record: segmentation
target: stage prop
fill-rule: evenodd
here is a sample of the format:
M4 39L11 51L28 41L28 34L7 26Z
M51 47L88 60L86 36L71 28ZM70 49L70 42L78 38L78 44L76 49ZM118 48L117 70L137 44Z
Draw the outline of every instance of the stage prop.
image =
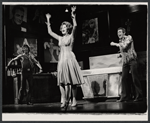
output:
M90 64L90 69L88 70L82 70L83 75L84 79L84 84L81 85L84 97L83 98L87 98L106 97L119 97L121 90L121 79L122 67L122 63L121 58L117 58L119 54L109 54L111 55L106 55L91 57L89 58ZM138 59L138 69L139 75L141 82L143 90L144 95L146 95L146 74L147 76L146 67L147 62L146 59L146 52L144 51L142 52L137 53Z
M40 74L34 74L33 77L34 86L33 91L34 89L32 96L32 102L35 103L57 102L60 101L60 94L59 87L57 85L57 80L56 76L51 73L47 74L48 73L42 73ZM18 93L20 85L21 78L19 77L22 75L18 74L14 76L13 77L13 89L14 93L13 94L14 99L13 103L17 105L18 103ZM24 96L23 103L26 103L26 96ZM28 91L28 84L26 84L27 89Z
M122 68L120 67L112 67L110 68L105 68L97 69L85 70L81 71L83 72L84 80L84 84L81 85L81 86L85 100L87 98L104 97L118 97L120 94L121 89L120 88L121 72Z
M89 58L90 70L83 70L83 74L85 83L81 86L83 91L84 98L88 98L105 97L118 97L120 94L121 89L120 88L122 65L121 58L118 58L118 55L120 54L109 54L111 55L106 55L91 57Z

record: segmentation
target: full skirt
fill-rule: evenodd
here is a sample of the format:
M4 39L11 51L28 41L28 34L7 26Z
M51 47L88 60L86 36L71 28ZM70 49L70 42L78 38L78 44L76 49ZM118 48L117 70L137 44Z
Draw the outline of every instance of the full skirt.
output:
M83 82L83 76L81 70L77 61L75 58L67 58L69 59L61 60L58 62L58 69L57 67L58 71L57 77L58 79L58 85L62 84L66 85L68 84L75 85L82 84Z

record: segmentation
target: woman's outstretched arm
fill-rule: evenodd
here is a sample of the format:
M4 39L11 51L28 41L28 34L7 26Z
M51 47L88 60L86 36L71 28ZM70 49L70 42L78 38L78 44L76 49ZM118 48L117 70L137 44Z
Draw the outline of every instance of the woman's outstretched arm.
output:
M46 14L47 22L46 21L48 32L52 37L58 40L59 40L59 35L58 35L52 31L50 21L51 16L48 12L48 14Z
M73 23L73 28L72 33L74 37L75 35L75 33L77 25L76 18L76 14L74 13L76 9L76 6L74 6L70 9L72 10L71 15Z

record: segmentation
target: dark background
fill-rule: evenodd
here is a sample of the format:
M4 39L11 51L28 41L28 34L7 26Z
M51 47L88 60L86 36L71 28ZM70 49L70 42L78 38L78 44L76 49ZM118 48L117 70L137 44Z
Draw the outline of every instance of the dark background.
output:
M89 57L110 54L117 53L119 49L115 47L111 47L110 44L111 41L118 42L117 32L117 28L121 27L128 28L125 24L128 18L132 22L130 28L130 33L128 33L132 35L134 42L136 52L142 51L146 51L147 47L147 5L128 6L130 5L76 5L77 7L76 13L77 19L77 24L78 24L76 37L73 50L75 54L78 61L83 61L84 67L83 69L89 69ZM10 34L7 29L7 25L9 18L9 5L6 5L3 11L3 24L6 25L6 50L4 50L6 56L4 59L11 57L15 57L12 55L14 48L13 50L14 37L35 38L38 40L38 54L37 58L40 62L43 67L44 72L56 71L57 67L57 63L44 63L44 54L43 43L44 43L43 39L50 37L47 32L47 28L45 23L46 19L45 14L49 12L52 16L51 21L52 28L55 33L61 35L59 29L62 21L67 20L72 23L70 16L70 11L71 5L23 5L23 7L27 8L27 23L30 29L26 33L22 32L16 32L12 31ZM98 18L99 34L99 42L94 44L90 44L82 45L82 22L87 19L91 19L96 17ZM38 8L43 14L43 23L38 23L38 21L32 21L35 11ZM67 7L69 11L67 14L65 11Z

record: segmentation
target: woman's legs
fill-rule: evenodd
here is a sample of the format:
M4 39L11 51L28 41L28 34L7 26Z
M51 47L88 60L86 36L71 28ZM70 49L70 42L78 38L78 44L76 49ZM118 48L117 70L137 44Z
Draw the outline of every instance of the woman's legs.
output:
M76 100L77 87L76 85L72 85L72 97L73 97L72 101L72 105L70 106L76 106L77 103Z
M66 101L68 102L70 100L71 96L71 85L67 85L65 86L66 96Z
M64 90L62 86L59 86L61 94L61 102L62 104L65 100L63 94L64 96L64 91L63 93ZM65 86L65 92L67 96L68 87L66 86ZM71 93L69 91L68 99L72 98L71 97ZM69 85L69 90L71 90L71 85Z
M64 90L62 86L60 85L59 87L61 95L61 105L63 103L65 99L64 100L63 92Z
M66 106L66 102L69 103L71 96L71 90L72 92L72 105L70 106L76 106L77 103L76 98L77 89L77 85L62 85L62 84L58 87L60 88L61 96L61 104L62 102L61 106L62 108Z
M61 84L59 87L60 88L61 96L61 104L62 102L61 107L63 107L65 106L66 98L65 89L64 85Z
M61 104L62 102L61 106L62 108L65 107L67 101L68 104L71 97L71 85L60 85L61 99Z

